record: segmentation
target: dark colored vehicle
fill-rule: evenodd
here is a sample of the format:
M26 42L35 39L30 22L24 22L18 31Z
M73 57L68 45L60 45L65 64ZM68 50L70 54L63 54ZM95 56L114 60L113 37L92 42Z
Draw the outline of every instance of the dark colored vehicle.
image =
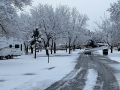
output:
M88 48L86 48L84 52L86 54L91 55L91 50Z
M103 55L108 55L108 49L103 49Z

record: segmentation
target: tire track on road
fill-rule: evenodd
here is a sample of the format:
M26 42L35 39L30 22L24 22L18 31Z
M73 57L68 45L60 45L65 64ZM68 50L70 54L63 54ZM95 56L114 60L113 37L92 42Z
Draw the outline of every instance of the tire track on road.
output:
M62 79L53 84L49 87L46 89L44 90L83 90L84 87L87 79L86 78L88 74L89 76L88 71L88 69L93 69L97 71L98 72L98 76L97 79L96 84L93 89L94 90L120 90L116 79L114 75L113 69L104 63L102 62L101 58L103 58L103 56L98 56L93 54L91 55L85 55L84 53L80 55L77 61L77 64L76 64L74 69ZM109 63L113 63L111 61L104 57L104 61Z
M120 90L116 79L114 75L114 73L111 67L109 67L105 64L101 62L100 58L95 57L97 56L92 55L88 56L90 57L92 62L95 64L94 69L96 69L97 70L99 74L98 79L96 83L96 85L94 89L95 90ZM107 61L107 57L105 60Z
M74 69L67 75L61 80L53 84L49 87L46 89L44 90L82 90L85 85L86 78L88 67L88 62L86 61L88 61L85 55L83 54L81 54L78 59L77 62L77 63Z

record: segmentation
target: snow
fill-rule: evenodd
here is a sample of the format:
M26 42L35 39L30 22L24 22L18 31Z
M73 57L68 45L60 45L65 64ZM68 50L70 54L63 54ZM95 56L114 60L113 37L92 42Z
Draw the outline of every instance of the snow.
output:
M5 60L0 60L0 90L37 90L39 87L39 90L43 90L55 82L61 79L65 76L72 71L76 63L76 61L79 55L78 53L84 51L82 50L78 50L74 51L73 50L71 54L69 54L64 51L57 51L57 53L52 55L50 55L50 61L48 64L48 58L45 54L45 52L43 49L41 52L37 53L37 57L38 58L34 59L34 55L24 55L17 57L13 58L15 59ZM93 90L93 88L95 85L97 78L97 73L95 70L91 69L89 69L88 72L86 83L84 90ZM120 52L114 50L111 54L109 49L109 53L107 57L108 57L113 60L118 62L119 63L114 65L110 65L116 69L116 70L120 70ZM119 79L120 73L115 73L115 75L118 81L119 86L120 84L120 77ZM98 50L95 52L102 55L102 50ZM74 77L73 75L72 79Z
M115 68L116 72L115 74L114 74L118 82L118 83L120 87L120 52L116 51L118 50L113 50L113 53L109 52L111 51L109 49L107 57L108 57L112 60L117 62L116 63L111 65L110 66L114 68ZM98 50L97 52L101 55L103 55L102 52L102 50Z
M113 60L118 62L119 63L111 66L113 67L117 70L115 74L115 76L118 82L118 83L120 87L120 71L119 73L120 69L120 52L119 52L115 50L114 49L113 53L109 53L108 57Z
M45 54L45 53L44 49L42 52L37 53L37 57L38 58L34 59L34 55L23 55L10 60L1 60L0 63L0 90L29 90L38 89L36 88L41 87L40 90L43 90L50 85L55 82L61 79L67 74L71 71L72 71L76 63L75 61L76 61L79 55L78 52L80 52L80 50L77 50L71 54L69 54L64 51L58 51L56 54L50 55L49 59L50 61L48 64L48 58Z
M120 62L120 52L116 51L118 50L113 50L113 53L110 52L110 50L108 50L108 54L107 57L108 57L112 60L119 62ZM101 55L103 55L102 52L102 50L98 50L97 52Z
M79 69L78 70L70 79L74 79L76 77L74 76L78 76L76 75L83 69L81 68Z
M87 80L84 88L82 89L85 90L94 90L94 87L96 83L98 74L97 73L94 69L89 69L88 71Z

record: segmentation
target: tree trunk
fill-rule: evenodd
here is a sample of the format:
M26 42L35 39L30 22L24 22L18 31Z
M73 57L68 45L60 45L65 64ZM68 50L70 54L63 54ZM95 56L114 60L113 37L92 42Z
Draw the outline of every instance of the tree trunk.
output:
M27 46L24 42L25 52L25 54L28 55L28 44Z
M56 53L56 43L54 41L54 53Z
M69 55L71 53L71 49L70 42L72 40L69 40Z
M52 45L50 50L51 52L52 55Z
M73 45L73 51L75 51L75 45Z
M33 54L33 47L31 45L31 54Z
M49 54L48 50L47 45L45 45L46 55L50 55Z
M66 53L67 51L67 44L66 46Z
M71 47L69 45L69 55L71 52Z
M27 44L26 51L27 56L28 54L28 46Z
M36 59L36 42L35 45L35 54L34 58Z
M49 55L49 49L48 51L49 43L48 41L45 46L46 51L46 55Z
M48 49L46 49L46 50L46 54L48 57L49 53Z
M53 41L52 39L51 51L51 55L53 51L52 52L53 48Z
M111 46L111 47L110 50L111 48L111 53L113 53L113 46Z

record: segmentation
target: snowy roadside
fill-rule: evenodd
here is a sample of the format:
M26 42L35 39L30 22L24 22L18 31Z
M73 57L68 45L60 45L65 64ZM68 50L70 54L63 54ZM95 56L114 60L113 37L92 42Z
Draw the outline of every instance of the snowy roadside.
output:
M115 74L115 76L118 82L118 83L120 87L120 52L119 52L115 50L114 49L113 53L110 53L110 51L108 56L110 59L118 62L119 63L111 66L113 67L117 70Z
M75 62L78 56L78 52L80 52L80 50L75 50L77 51L72 52L72 54L68 54L64 51L58 51L57 54L53 55L50 55L50 63L48 63L48 59L45 54L45 52L43 51L37 54L37 58L35 59L34 60L34 55L23 55L10 60L1 60L0 63L0 90L31 90L35 89L39 87L41 87L41 89L39 90L43 90L50 85L55 82L61 79L67 74L71 71L72 71L76 63L77 62Z
M119 86L120 86L120 52L116 51L118 50L113 50L113 53L110 52L110 49L107 56L108 57L112 60L118 62L115 64L109 65L114 68L115 68L116 71L115 74L114 74L118 82ZM98 50L97 52L101 55L103 55L102 52L102 50Z

